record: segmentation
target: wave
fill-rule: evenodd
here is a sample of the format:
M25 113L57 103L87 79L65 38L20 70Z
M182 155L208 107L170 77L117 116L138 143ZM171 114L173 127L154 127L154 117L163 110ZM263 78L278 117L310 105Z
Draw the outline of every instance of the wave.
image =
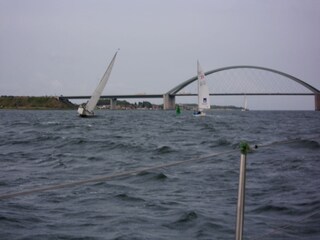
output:
M187 211L179 214L181 215L176 219L172 221L173 222L163 224L163 226L164 226L170 229L187 229L190 227L191 223L192 225L196 223L199 217L197 213L196 212L191 210L192 211ZM171 218L174 218L176 216L171 216ZM174 214L175 215L178 213Z
M293 209L291 207L287 206L280 206L273 204L268 204L260 206L256 208L251 212L262 214L260 213L271 212L280 212L287 213L289 214L293 212Z
M195 221L198 217L197 213L194 211L190 211L185 213L174 223L186 223L190 222Z
M266 203L252 209L253 214L254 213L263 214L283 214L293 216L302 216L314 213L315 212L319 211L320 207L320 202L317 198L317 200L305 200L305 199L297 203L289 201L276 203Z
M168 179L168 177L163 173L162 172L158 173L151 172L145 171L142 172L136 175L138 176L146 178L150 180L160 180L162 181Z
M302 140L299 140L289 144L289 147L297 149L305 149L316 150L320 149L320 145L317 141L313 140L306 140L300 139Z
M166 154L175 152L177 151L172 148L172 147L164 145L165 146L161 146L155 149L154 152L157 154Z
M115 196L118 200L119 199L123 201L132 202L144 202L146 201L142 198L130 196L128 194L122 193Z

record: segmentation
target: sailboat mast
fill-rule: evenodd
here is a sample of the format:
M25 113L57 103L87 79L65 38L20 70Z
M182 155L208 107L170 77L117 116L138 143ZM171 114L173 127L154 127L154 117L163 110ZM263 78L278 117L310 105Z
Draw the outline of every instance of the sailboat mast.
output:
M198 92L198 110L200 110L201 100L201 95L199 94L200 92L200 82L201 68L198 60L197 63L197 71L198 79L197 83L198 81L197 85L198 89L197 88Z

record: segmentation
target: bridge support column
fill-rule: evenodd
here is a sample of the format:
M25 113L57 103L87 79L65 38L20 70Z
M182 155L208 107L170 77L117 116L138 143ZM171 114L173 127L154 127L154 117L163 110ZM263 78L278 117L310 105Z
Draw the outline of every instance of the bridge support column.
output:
M315 111L320 111L320 93L316 94L315 95Z
M170 94L166 94L164 95L163 96L163 109L166 110L174 110L175 108L175 96L169 95Z
M111 100L110 98L110 110L115 110L116 108L117 99L116 98L112 98Z

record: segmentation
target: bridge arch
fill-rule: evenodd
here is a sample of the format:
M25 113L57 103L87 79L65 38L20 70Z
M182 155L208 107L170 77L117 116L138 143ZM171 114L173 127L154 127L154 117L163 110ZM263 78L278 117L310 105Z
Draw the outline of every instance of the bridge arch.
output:
M233 69L256 69L274 73L278 75L280 75L301 85L313 93L315 97L315 109L316 111L320 111L320 91L316 88L298 78L295 77L291 75L274 69L264 67L247 65L239 65L237 66L231 66L220 68L205 72L205 75L208 75L223 71L225 71ZM165 108L169 109L174 107L175 103L175 95L177 95L177 93L188 85L197 80L197 76L195 76L183 82L170 90L166 93L164 95L164 108Z
M255 69L262 70L274 73L285 77L291 80L292 80L306 88L316 95L320 94L320 91L314 87L307 83L293 76L283 72L276 70L268 68L256 66L244 65L240 65L238 66L232 66L220 68L205 72L205 75L208 75L223 71L234 69L245 69L243 68L251 69ZM185 81L173 88L165 94L170 95L174 95L176 94L185 87L193 82L197 80L197 76L195 76Z

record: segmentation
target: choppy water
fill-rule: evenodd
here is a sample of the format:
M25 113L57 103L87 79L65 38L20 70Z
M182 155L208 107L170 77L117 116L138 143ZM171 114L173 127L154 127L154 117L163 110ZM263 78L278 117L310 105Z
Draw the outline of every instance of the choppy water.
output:
M179 117L170 111L98 111L98 117L89 119L77 118L75 111L10 111L2 110L0 120L0 194L23 191L40 187L119 173L134 169L196 158L203 155L228 151L236 148L241 140L246 140L251 144L265 144L278 143L269 148L260 148L248 156L244 239L320 239L320 112L259 112L217 111L204 118L193 118L191 112L183 112ZM204 161L141 172L132 176L117 178L109 181L94 183L0 200L0 239L234 239L240 152L210 158ZM297 139L295 143L285 144L281 142L290 139Z

